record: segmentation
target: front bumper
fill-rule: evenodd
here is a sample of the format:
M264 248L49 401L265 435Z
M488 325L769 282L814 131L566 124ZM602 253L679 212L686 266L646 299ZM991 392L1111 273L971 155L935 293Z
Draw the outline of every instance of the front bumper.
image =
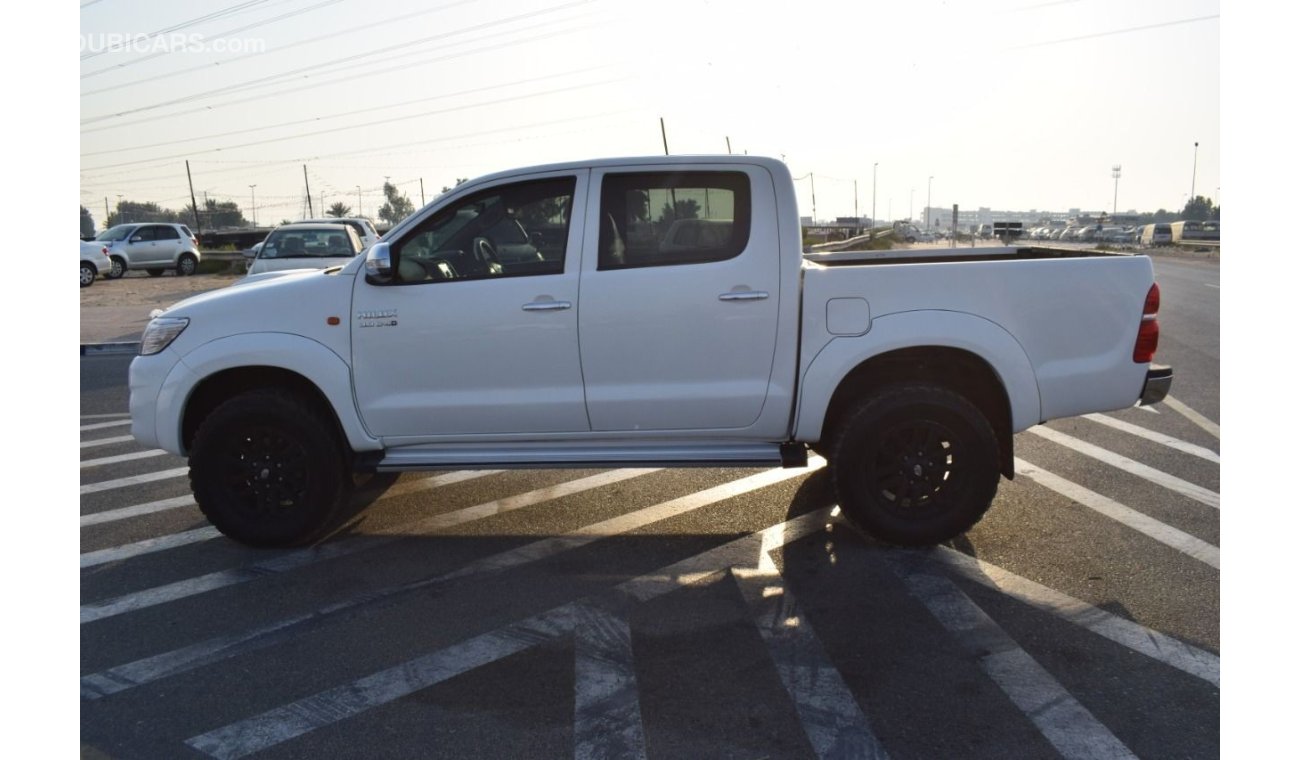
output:
M1172 384L1173 374L1172 368L1168 366L1152 365L1148 371L1138 405L1143 406L1154 404L1163 400L1167 395Z

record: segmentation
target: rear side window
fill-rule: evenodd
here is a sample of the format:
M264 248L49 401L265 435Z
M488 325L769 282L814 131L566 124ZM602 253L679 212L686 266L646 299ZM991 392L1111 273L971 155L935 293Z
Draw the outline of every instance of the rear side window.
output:
M747 245L750 232L750 189L748 176L741 172L647 172L605 175L601 192L599 270L703 263L726 260L739 255Z
M159 225L153 227L156 240L176 240L180 237L177 231L174 227L163 225Z

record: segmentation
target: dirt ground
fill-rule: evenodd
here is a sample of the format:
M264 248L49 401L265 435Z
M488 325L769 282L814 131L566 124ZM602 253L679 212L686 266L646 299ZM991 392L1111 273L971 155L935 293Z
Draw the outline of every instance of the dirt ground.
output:
M92 286L80 289L80 334L81 344L139 340L152 310L167 307L195 294L228 286L243 278L238 274L206 274L183 277L168 273L156 278L141 272L132 272L117 280L97 279Z

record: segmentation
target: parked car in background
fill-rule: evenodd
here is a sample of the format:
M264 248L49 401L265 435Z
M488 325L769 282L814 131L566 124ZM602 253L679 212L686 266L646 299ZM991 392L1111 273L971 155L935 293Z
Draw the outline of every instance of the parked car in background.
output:
M105 244L95 241L80 241L81 245L80 258L80 287L87 287L93 284L96 278L111 270L111 261L108 255L108 248Z
M267 272L295 269L323 269L343 264L361 252L364 247L354 229L346 224L322 223L296 223L282 226L272 231L256 251L249 251L244 254L253 259L247 272L250 276Z
M160 276L169 268L181 276L195 275L201 258L197 238L186 225L169 223L119 224L100 233L93 239L107 246L112 268L103 275L108 279L116 279L133 269L143 269L151 276Z
M329 217L303 220L302 224L344 224L350 227L355 231L363 246L363 250L368 248L380 239L380 235L370 219L362 217L348 217L336 218Z

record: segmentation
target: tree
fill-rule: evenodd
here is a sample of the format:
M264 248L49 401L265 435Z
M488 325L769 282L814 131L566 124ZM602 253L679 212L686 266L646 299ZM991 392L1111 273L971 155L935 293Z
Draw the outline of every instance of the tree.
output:
M394 225L415 211L414 205L404 194L400 194L396 187L390 183L385 182L383 188L384 195L387 201L381 208L379 212L380 219Z
M327 215L334 218L342 218L351 216L351 207L342 202L336 202L330 206L327 212Z
M161 207L157 204L152 202L144 203L123 200L119 202L115 211L111 213L105 222L105 228L112 227L118 224L155 222L160 223L173 223L184 220L178 219L176 212Z
M674 204L664 204L659 222L664 223L670 223L678 219L699 219L700 204L693 199L676 200Z
M80 206L80 237L85 238L92 237L95 233L94 221L88 209L84 206Z
M1181 214L1181 219L1186 220L1206 221L1218 218L1218 210L1209 198L1202 196L1197 196L1188 201Z
M467 178L457 178L455 181L455 186L458 186L469 180ZM441 192L445 193L449 191L454 188L447 186L443 186Z
M249 224L243 216L239 206L233 201L218 201L209 199L201 206L200 215L204 229L211 229L245 227ZM186 224L193 223L194 219L193 205L187 205L175 221Z

